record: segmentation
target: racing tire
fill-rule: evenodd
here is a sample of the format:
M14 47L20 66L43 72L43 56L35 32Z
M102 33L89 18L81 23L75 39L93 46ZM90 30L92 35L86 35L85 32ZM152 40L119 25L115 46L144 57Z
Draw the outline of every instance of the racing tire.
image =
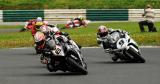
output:
M47 64L47 68L49 72L53 72L54 71L54 67L49 63Z
M79 72L84 75L87 75L88 73L87 69L86 69L79 64L73 59L70 57L68 57L67 61L69 62L71 66L72 66Z
M129 53L133 56L136 62L141 63L145 63L145 59L141 57L140 53L135 51L134 49L130 47L127 51Z

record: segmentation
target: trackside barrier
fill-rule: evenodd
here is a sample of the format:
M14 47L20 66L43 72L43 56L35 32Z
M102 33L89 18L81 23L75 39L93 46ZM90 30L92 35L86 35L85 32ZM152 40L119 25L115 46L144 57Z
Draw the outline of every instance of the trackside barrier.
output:
M44 11L42 10L3 10L3 22L23 22L27 20L34 19L38 17L40 17L44 18Z
M3 22L2 18L3 20L3 13L2 15L3 11L2 13L3 10L0 10L0 22Z
M137 21L144 20L144 18L142 16L143 12L144 14L144 9L55 9L51 10L0 10L0 22L23 22L30 19L35 19L36 17L40 17L44 18L44 20L51 22L58 23L56 24L63 22L63 23L67 21L72 18L74 18L80 15L89 20L94 21ZM160 9L154 9L155 11L155 21L160 21Z
M128 21L140 21L145 19L146 18L142 17L143 12L144 14L144 9L130 9L128 10L129 14L129 18ZM160 9L154 9L155 13L155 21L160 21Z
M127 21L128 19L128 9L87 9L87 14L86 12L87 19L94 21Z
M44 16L46 21L47 21L58 22L56 21L61 22L65 22L72 18L78 17L80 15L85 18L86 18L86 9L55 9L53 10L44 10L44 15L46 16Z

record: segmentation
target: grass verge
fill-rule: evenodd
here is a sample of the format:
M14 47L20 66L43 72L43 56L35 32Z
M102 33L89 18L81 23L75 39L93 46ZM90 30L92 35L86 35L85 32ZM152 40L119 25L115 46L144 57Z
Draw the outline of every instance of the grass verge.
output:
M139 29L138 23L136 22L110 22L106 23L93 23L89 24L86 28L82 28L68 29L61 30L68 33L69 33L72 39L76 41L76 42L84 47L87 47L98 46L96 42L96 35L97 29L99 25L106 25L108 27L116 29L122 29L127 31L130 32L131 37L140 45L142 46L149 45L156 46L160 46L160 28L160 23L155 23L155 24L157 28L158 32L147 32L141 33ZM0 48L7 48L24 47L29 47L33 46L33 39L29 31L27 32L16 32L8 33L6 32L0 33ZM16 26L13 28L18 28L22 26ZM146 26L145 28L146 32L148 29ZM5 26L3 26L4 28L2 29L6 28ZM8 25L7 27L9 28L9 26ZM60 26L62 26L61 24ZM1 26L0 28L2 28Z

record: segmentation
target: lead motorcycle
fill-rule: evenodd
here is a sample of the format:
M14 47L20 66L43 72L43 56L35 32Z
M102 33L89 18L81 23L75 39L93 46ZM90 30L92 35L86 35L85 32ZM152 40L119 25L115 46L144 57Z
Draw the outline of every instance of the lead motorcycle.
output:
M63 35L56 35L56 33L53 37L52 39L52 37L47 39L48 40L52 40L56 41L54 42L55 44L54 49L47 49L42 52L42 54L46 59L47 57L48 62L47 65L47 69L51 72L55 72L59 70L66 72L67 71L74 72L78 72L85 75L88 73L87 69L87 65L83 56L82 55L81 51L74 41L72 40L69 42L67 37Z
M120 59L122 61L130 62L145 63L145 59L142 56L139 48L136 42L131 38L127 32L112 32L107 38L103 38L103 41L102 42L107 45L109 44L110 46L110 48L106 50L107 54L108 52L112 58L112 59L115 63L117 60L118 59ZM113 59L114 56L118 57L117 58L117 59Z

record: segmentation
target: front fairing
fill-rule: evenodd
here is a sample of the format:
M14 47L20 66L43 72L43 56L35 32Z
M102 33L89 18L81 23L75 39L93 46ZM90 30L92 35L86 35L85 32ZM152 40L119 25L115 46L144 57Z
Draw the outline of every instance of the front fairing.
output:
M120 38L119 32L115 32L111 33L109 36L108 34L108 39L109 43L116 43Z
M112 34L108 35L108 39L107 37L109 43L111 47L112 48L116 48L116 44L117 42L120 38L119 32L113 32Z

